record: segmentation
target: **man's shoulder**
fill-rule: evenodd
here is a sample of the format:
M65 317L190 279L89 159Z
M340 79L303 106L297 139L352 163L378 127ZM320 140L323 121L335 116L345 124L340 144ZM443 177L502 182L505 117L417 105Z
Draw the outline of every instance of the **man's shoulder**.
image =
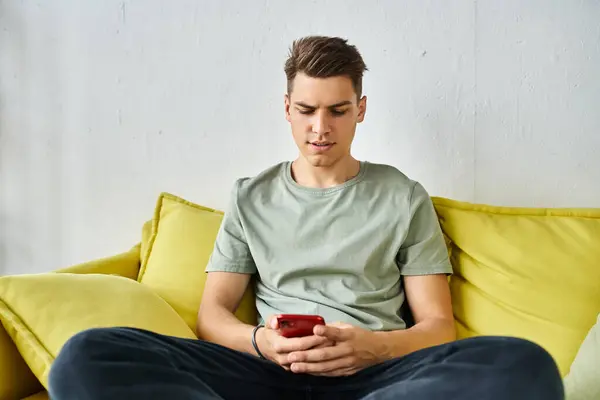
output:
M282 162L269 167L257 174L253 176L238 178L235 183L235 187L238 197L245 197L257 192L261 192L263 193L268 192L270 188L281 183L281 181L287 167L287 162Z
M392 203L397 205L400 204L418 204L430 199L429 194L420 182L411 178L397 168L391 165L370 163L368 166L368 173L366 174L365 181L369 182L372 186L368 188L368 193L377 193L381 196L386 194L392 197Z
M366 175L366 180L392 187L396 189L400 187L408 190L412 190L417 182L413 180L397 168L391 165L378 163L368 163L368 172Z

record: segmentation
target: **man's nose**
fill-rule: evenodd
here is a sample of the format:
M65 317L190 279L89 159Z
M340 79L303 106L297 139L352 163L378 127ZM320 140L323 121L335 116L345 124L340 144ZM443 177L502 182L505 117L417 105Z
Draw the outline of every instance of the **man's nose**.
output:
M329 118L327 117L326 113L315 113L314 120L313 119L312 129L313 133L321 135L324 134L328 133L330 130Z

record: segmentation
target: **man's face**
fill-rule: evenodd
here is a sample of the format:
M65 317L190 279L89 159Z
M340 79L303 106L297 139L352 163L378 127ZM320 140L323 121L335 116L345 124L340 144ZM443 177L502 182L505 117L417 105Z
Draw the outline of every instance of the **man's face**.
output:
M358 101L350 78L343 76L324 78L312 78L300 72L294 79L292 93L285 96L285 107L286 119L290 122L294 139L301 153L308 162L314 166L323 167L331 166L341 159L349 155L352 142L355 134L356 124L363 121L366 109L366 96Z

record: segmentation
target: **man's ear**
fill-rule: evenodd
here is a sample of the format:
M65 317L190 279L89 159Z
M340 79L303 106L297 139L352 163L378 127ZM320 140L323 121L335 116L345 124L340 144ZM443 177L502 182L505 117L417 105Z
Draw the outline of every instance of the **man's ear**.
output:
M290 109L290 98L288 94L285 94L284 97L285 116L285 117L288 122L291 122Z
M357 122L359 123L363 122L363 121L365 117L367 106L367 98L368 97L364 96L359 100L358 105L359 112L357 118Z

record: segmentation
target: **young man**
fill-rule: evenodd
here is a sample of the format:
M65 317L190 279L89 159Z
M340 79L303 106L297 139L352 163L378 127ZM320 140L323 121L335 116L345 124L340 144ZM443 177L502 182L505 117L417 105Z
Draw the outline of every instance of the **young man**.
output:
M533 343L513 338L487 337L456 341L447 277L451 268L437 218L426 190L393 167L358 161L350 153L356 125L364 120L367 103L360 86L366 67L357 49L341 38L307 37L294 42L285 67L288 83L284 112L301 155L295 161L278 164L255 177L237 181L207 269L208 275L198 319L198 334L203 340L185 340L127 328L97 329L79 333L65 345L50 374L50 393L53 399L359 399L563 399L563 388L557 368L549 354ZM309 336L285 338L273 315L284 313L321 315L327 324L316 326ZM257 307L262 320L258 326L248 326L233 315L249 283L256 282ZM415 323L410 327L404 322L406 303Z

